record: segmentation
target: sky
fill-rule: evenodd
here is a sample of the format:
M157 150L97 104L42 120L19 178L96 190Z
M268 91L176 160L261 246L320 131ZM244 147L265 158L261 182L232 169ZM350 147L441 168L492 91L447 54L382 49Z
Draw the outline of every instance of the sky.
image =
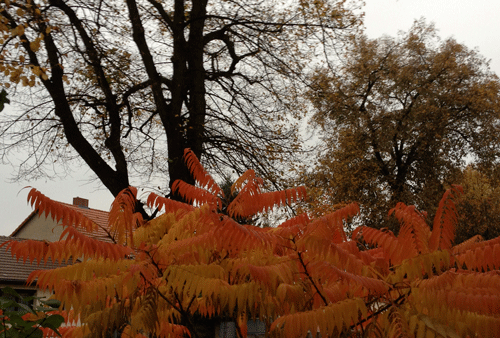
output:
M433 22L438 30L438 35L443 39L451 37L470 48L477 48L482 55L491 60L490 68L500 75L500 22L498 16L500 12L500 1L496 0L365 0L366 4L364 8L367 33L370 38L376 38L386 34L394 37L399 30L408 31L415 20L423 17L429 22Z
M429 22L434 22L440 37L444 39L451 37L470 48L477 48L482 55L491 60L491 69L500 75L500 22L497 17L500 12L500 1L496 0L366 0L366 6L364 7L366 32L370 38L377 38L383 35L396 36L398 31L407 31L415 21L423 17ZM80 197L89 199L89 207L104 210L108 210L113 199L111 194L97 182L89 182L90 170L83 167L77 169L67 177L51 181L43 180L28 182L9 182L15 170L10 165L0 164L0 235L8 236L16 229L31 212L31 208L26 201L29 189L22 189L27 186L34 187L52 199L71 204L73 197Z

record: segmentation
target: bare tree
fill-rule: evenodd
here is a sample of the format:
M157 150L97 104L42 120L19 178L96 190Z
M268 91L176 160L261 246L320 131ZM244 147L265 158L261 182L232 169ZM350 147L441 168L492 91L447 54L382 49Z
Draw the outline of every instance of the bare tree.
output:
M340 37L357 29L360 20L355 14L359 1L295 1L283 4L272 0L225 1L188 0L127 0L123 2L108 0L1 0L0 27L3 33L0 66L10 97L24 106L20 114L1 115L0 134L6 141L1 145L4 157L12 150L24 149L28 155L19 172L22 177L47 174L47 166L56 161L65 165L78 157L85 162L113 195L130 185L131 178L143 183L161 174L170 186L175 179L193 182L182 160L183 149L190 148L212 170L255 168L268 177L276 174L276 163L290 160L290 155L300 147L295 121L302 113L298 96L304 85L303 73L311 61L320 58L321 49L333 47Z

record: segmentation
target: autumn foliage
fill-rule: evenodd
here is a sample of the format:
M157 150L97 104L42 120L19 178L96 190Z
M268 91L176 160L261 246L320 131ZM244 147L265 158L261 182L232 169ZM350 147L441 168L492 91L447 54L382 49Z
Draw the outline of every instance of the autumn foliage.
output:
M452 39L441 40L434 25L420 19L406 32L400 32L396 38L386 36L373 40L361 34L353 37L353 43L347 47L344 61L328 67L322 66L313 75L308 97L315 109L311 121L321 131L324 146L313 169L303 174L301 180L318 190L322 200L330 201L328 205L354 201L361 203L364 212L369 215L364 222L373 227L387 227L397 233L397 226L384 220L385 213L398 202L417 205L434 217L441 196L449 185L457 182L457 177L464 165L464 158L474 158L475 164L491 169L500 154L499 148L500 84L499 77L490 70L486 59L477 52ZM318 207L311 202L312 210Z
M263 228L239 223L234 219L251 216L279 205L290 204L305 197L304 187L275 192L264 191L262 182L250 169L231 187L237 196L228 206L221 189L189 149L184 157L197 182L196 186L177 181L173 187L190 203L183 203L152 194L148 197L148 206L160 209L165 213L146 223L134 210L136 191L131 187L117 197L110 210L109 242L102 242L83 235L78 229L94 230L97 226L81 215L33 190L28 199L38 211L63 222L65 230L59 242L51 243L36 241L10 242L7 247L21 260L56 261L76 260L74 264L53 270L40 270L31 274L29 282L36 282L39 288L53 290L55 298L62 302L61 311L66 316L68 326L61 329L65 337L104 337L116 331L123 337L214 337L213 331L208 334L202 331L222 321L235 321L240 337L246 337L248 318L264 321L270 337L306 337L308 333L327 337L500 337L500 238L482 241L477 237L453 247L454 227L457 220L455 201L461 192L460 187L451 187L442 198L432 228L427 224L424 215L413 207L399 203L389 214L402 224L398 236L383 229L358 227L349 239L343 230L345 225L359 210L355 203L319 218L311 219L305 214L297 215L276 226ZM84 325L76 326L77 319Z

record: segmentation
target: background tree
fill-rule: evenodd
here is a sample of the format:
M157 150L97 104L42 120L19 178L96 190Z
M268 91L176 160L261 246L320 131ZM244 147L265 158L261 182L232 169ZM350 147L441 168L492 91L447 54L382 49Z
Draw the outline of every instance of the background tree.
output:
M27 151L29 157L20 168L19 176L46 174L46 165L52 166L54 161L64 166L71 160L81 158L115 197L134 177L142 182L158 177L169 187L176 178L193 182L181 158L184 148L190 148L210 167L222 171L230 168L240 173L249 165L268 175L270 166L292 154L299 146L294 118L301 116L293 93L301 82L303 69L319 47L316 33L323 32L322 43L330 36L355 29L360 22L351 10L358 6L356 2L297 1L285 6L271 1L254 0L246 1L128 0L124 3L115 1L61 0L38 1L32 0L2 0L0 12L1 48L0 70L4 75L4 86L16 91L16 100L23 105L20 113L1 117L0 135L11 142L2 146L4 153L17 148Z
M486 174L469 166L462 172L458 182L464 189L464 193L458 201L457 208L459 216L457 226L456 243L460 243L476 235L480 235L483 239L488 240L500 236L500 189L497 181L489 178Z
M442 41L437 37L434 27L422 20L415 23L408 33L402 34L396 39L388 37L370 40L363 36L357 36L345 56L344 61L330 73L320 68L313 77L314 85L308 95L316 110L312 122L323 130L324 151L319 154L318 163L307 178L309 187L320 189L335 203L358 201L375 215L378 207L382 210L398 201L414 205L433 214L436 199L453 180L464 164L464 156L470 156L478 163L489 166L497 162L500 154L499 143L500 83L497 76L489 71L488 62L476 52L450 39ZM374 216L373 222L381 221Z

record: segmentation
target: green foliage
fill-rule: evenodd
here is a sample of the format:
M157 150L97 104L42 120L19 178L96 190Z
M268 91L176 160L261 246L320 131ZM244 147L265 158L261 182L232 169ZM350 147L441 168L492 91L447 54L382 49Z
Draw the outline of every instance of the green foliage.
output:
M59 308L60 302L54 299L43 300L39 297L30 296L23 297L13 289L9 287L1 288L0 305L0 337L5 338L40 338L44 336L44 332L52 332L60 336L58 329L65 320L61 315L51 313ZM34 301L38 301L41 305L27 305Z

